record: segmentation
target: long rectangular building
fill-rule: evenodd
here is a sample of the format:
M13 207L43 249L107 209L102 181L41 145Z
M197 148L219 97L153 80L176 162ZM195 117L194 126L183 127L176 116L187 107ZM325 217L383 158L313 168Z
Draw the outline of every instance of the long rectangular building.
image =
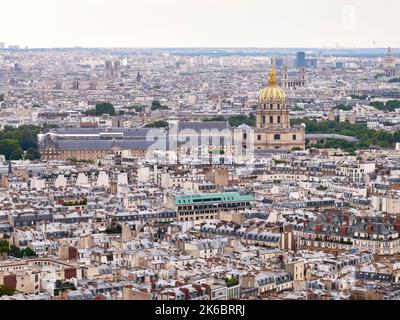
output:
M188 221L204 219L217 219L220 212L240 211L252 208L255 204L255 198L251 195L242 195L237 192L230 192L226 193L212 193L189 195L172 195L169 197L167 206L172 209L176 210L178 221Z

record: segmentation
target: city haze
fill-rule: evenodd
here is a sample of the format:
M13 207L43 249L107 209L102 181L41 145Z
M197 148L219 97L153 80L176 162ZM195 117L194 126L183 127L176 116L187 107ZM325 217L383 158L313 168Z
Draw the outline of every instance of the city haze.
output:
M34 48L71 47L77 46L88 47L297 47L389 47L400 47L400 41L396 33L398 29L396 15L400 9L400 3L395 0L372 1L368 0L348 0L325 1L311 0L301 1L221 0L217 1L209 0L156 0L140 1L116 0L111 3L104 0L61 0L57 1L45 0L30 1L26 0L3 0L2 5L3 16L0 22L0 41L10 45Z

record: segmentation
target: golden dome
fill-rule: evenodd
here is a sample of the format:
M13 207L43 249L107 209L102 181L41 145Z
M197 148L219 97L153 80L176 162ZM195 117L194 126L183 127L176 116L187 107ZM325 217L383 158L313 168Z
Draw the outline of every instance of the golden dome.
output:
M272 69L269 75L268 79L268 83L267 87L263 88L260 93L260 101L263 102L284 102L286 99L286 95L282 88L278 85L277 76L274 64L273 63Z

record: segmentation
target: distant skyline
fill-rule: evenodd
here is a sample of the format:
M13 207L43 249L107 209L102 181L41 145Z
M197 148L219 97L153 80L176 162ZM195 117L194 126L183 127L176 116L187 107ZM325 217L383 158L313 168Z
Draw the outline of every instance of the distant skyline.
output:
M81 47L118 47L123 48L176 47L231 47L286 48L291 47L308 48L317 47L382 48L390 46L400 48L397 16L400 11L400 2L396 0L335 0L331 1L311 0L282 0L276 1L258 0L83 0L2 0L2 18L0 22L0 41L10 45L34 48Z

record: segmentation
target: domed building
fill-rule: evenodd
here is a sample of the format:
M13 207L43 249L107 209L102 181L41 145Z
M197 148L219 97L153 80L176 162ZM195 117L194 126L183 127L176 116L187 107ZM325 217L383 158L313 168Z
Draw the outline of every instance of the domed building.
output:
M272 149L291 150L295 148L305 149L305 128L302 126L290 126L290 113L286 101L286 94L279 85L274 64L268 78L268 83L266 87L261 90L256 113L256 125L254 141L254 146L255 150L270 150Z
M392 55L391 47L389 47L385 57L383 61L383 65L385 73L387 77L394 77L398 74L397 73L396 67L397 59L396 57Z

